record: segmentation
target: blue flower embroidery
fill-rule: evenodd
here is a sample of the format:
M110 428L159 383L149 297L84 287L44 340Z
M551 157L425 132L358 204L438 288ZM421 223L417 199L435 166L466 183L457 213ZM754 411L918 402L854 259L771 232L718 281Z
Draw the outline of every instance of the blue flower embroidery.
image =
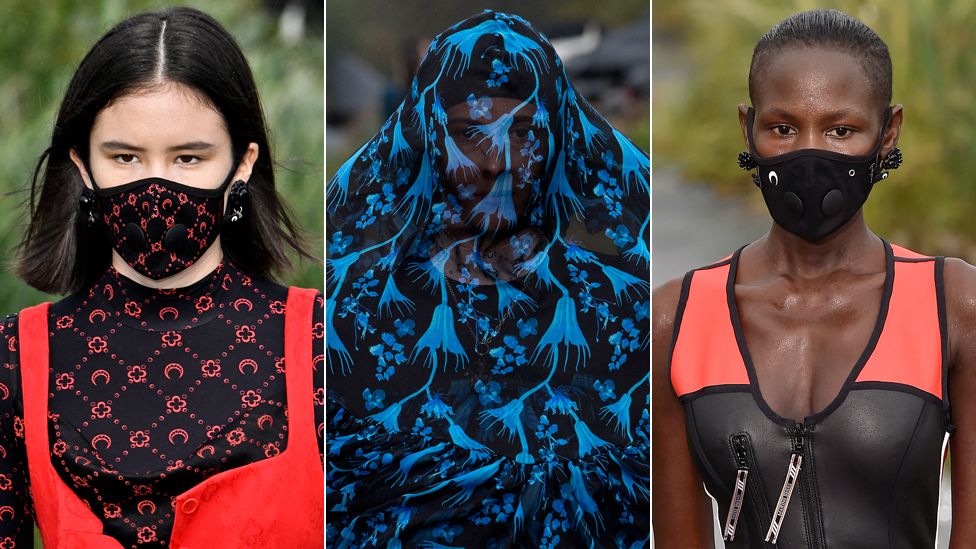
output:
M482 97L478 98L472 93L467 96L467 103L470 108L470 116L472 120L477 120L481 118L488 120L492 119L491 110L493 103L490 97Z

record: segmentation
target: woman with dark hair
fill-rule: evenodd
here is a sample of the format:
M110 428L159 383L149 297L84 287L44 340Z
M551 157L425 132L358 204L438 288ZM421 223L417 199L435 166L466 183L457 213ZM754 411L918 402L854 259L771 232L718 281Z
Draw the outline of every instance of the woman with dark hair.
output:
M0 418L0 541L6 548L31 546L31 514L37 521L45 547L313 547L322 545L322 445L321 376L314 371L322 356L322 298L313 290L282 287L269 278L288 267L290 252L309 258L303 240L275 189L273 162L260 102L248 63L233 38L213 18L193 9L175 8L130 17L104 35L80 63L60 106L50 145L40 158L31 187L30 222L20 247L18 274L32 286L46 292L71 294L63 300L26 309L3 322Z
M405 100L377 134L341 167L329 185L329 246L326 312L328 387L327 539L338 546L435 547L642 547L648 542L648 280L649 158L575 93L552 46L532 25L515 15L487 11L456 24L432 41Z
M976 400L962 397L976 390L976 314L971 297L976 291L976 269L960 260L923 256L878 238L866 225L861 211L871 189L902 162L897 143L903 118L902 105L892 105L892 64L885 42L862 22L836 10L814 10L793 15L771 28L756 44L749 75L750 105L739 105L739 121L748 151L739 155L740 167L752 171L774 223L767 234L722 260L654 290L654 535L660 547L712 546L712 513L706 494L717 501L722 536L727 547L934 547L941 476L947 441L952 449L952 543L975 539L973 474L976 469Z

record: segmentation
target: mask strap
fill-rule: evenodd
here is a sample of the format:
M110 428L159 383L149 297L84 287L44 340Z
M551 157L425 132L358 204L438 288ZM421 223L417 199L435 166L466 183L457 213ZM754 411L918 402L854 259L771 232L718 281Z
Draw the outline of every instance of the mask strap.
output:
M246 152L241 155L240 159L232 157L233 163L231 169L226 178L223 182L219 188L221 192L225 191L232 182L241 162L243 161L243 157Z
M760 158L755 149L754 144L753 128L755 116L755 112L754 108L750 106L747 112L747 120L746 125L748 145L750 154L757 159Z
M100 190L100 189L94 177L92 170L91 170L89 162L84 159L83 160L79 154L79 158L87 173L94 190ZM71 149L77 154L79 152L75 149ZM82 184L84 187L84 182Z
M885 109L885 113L879 137L874 150L872 154L876 159L880 161L877 157L883 144L885 134L890 125L893 109L892 105Z

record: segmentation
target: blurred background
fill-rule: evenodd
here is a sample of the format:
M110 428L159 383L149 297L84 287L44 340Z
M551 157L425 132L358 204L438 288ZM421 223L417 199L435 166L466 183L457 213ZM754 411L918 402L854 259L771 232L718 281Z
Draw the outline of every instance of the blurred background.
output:
M904 122L899 143L906 162L886 180L876 185L865 207L866 222L878 235L926 254L957 256L976 263L976 170L971 149L976 140L976 108L972 102L976 60L971 54L976 46L976 1L886 3L857 0L810 1L804 0L733 0L721 3L703 0L653 1L653 148L654 152L653 239L653 281L656 286L695 267L711 263L767 232L771 222L759 192L736 162L736 154L745 149L737 117L737 104L748 103L747 77L753 48L762 34L781 19L800 11L822 7L839 9L865 22L888 44L894 66L893 103L904 104ZM939 548L948 546L950 508L949 475L944 475L940 510Z
M68 0L32 1L3 2L0 15L5 22L0 33L0 127L4 128L0 155L0 314L10 313L43 300L58 298L34 291L12 275L13 250L26 226L26 192L36 160L49 143L58 105L76 67L96 40L124 17L166 5L156 0L107 0L102 2L80 3ZM276 172L279 189L309 239L311 249L320 257L322 246L324 188L323 159L323 47L321 2L244 0L228 2L190 0L179 3L204 10L221 22L240 44L254 72L271 135L271 142L279 165ZM324 273L321 262L305 262L280 282L321 289Z
M326 8L326 78L327 172L330 177L352 153L377 131L406 95L407 87L431 39L456 22L487 9L516 13L528 20L551 40L577 90L614 125L645 151L649 151L650 139L649 109L650 63L648 47L650 40L649 8L647 0L615 0L597 3L589 0L540 0L529 2L510 0L461 1L453 0L328 0Z
M748 102L747 77L752 51L759 37L775 23L796 12L821 7L836 8L862 20L879 34L890 49L894 71L893 102L904 104L904 122L899 143L906 161L892 176L875 187L864 209L868 225L880 236L925 254L958 256L971 263L976 262L976 167L971 150L976 140L976 111L972 100L976 74L976 32L976 1L887 3L856 0L737 0L719 3L705 0L654 0L653 7L654 155L654 285L680 275L690 268L710 263L766 232L771 222L758 191L736 163L736 154L745 148L737 122L736 104Z

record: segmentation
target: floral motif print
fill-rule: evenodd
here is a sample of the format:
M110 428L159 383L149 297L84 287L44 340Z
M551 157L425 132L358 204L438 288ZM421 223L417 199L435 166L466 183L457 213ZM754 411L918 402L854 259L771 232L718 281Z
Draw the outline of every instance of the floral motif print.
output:
M520 17L488 11L455 25L434 39L406 99L376 135L343 165L329 184L329 221L333 227L328 256L325 319L329 389L327 393L327 541L339 547L642 547L649 541L648 299L649 159L574 92L550 43Z

